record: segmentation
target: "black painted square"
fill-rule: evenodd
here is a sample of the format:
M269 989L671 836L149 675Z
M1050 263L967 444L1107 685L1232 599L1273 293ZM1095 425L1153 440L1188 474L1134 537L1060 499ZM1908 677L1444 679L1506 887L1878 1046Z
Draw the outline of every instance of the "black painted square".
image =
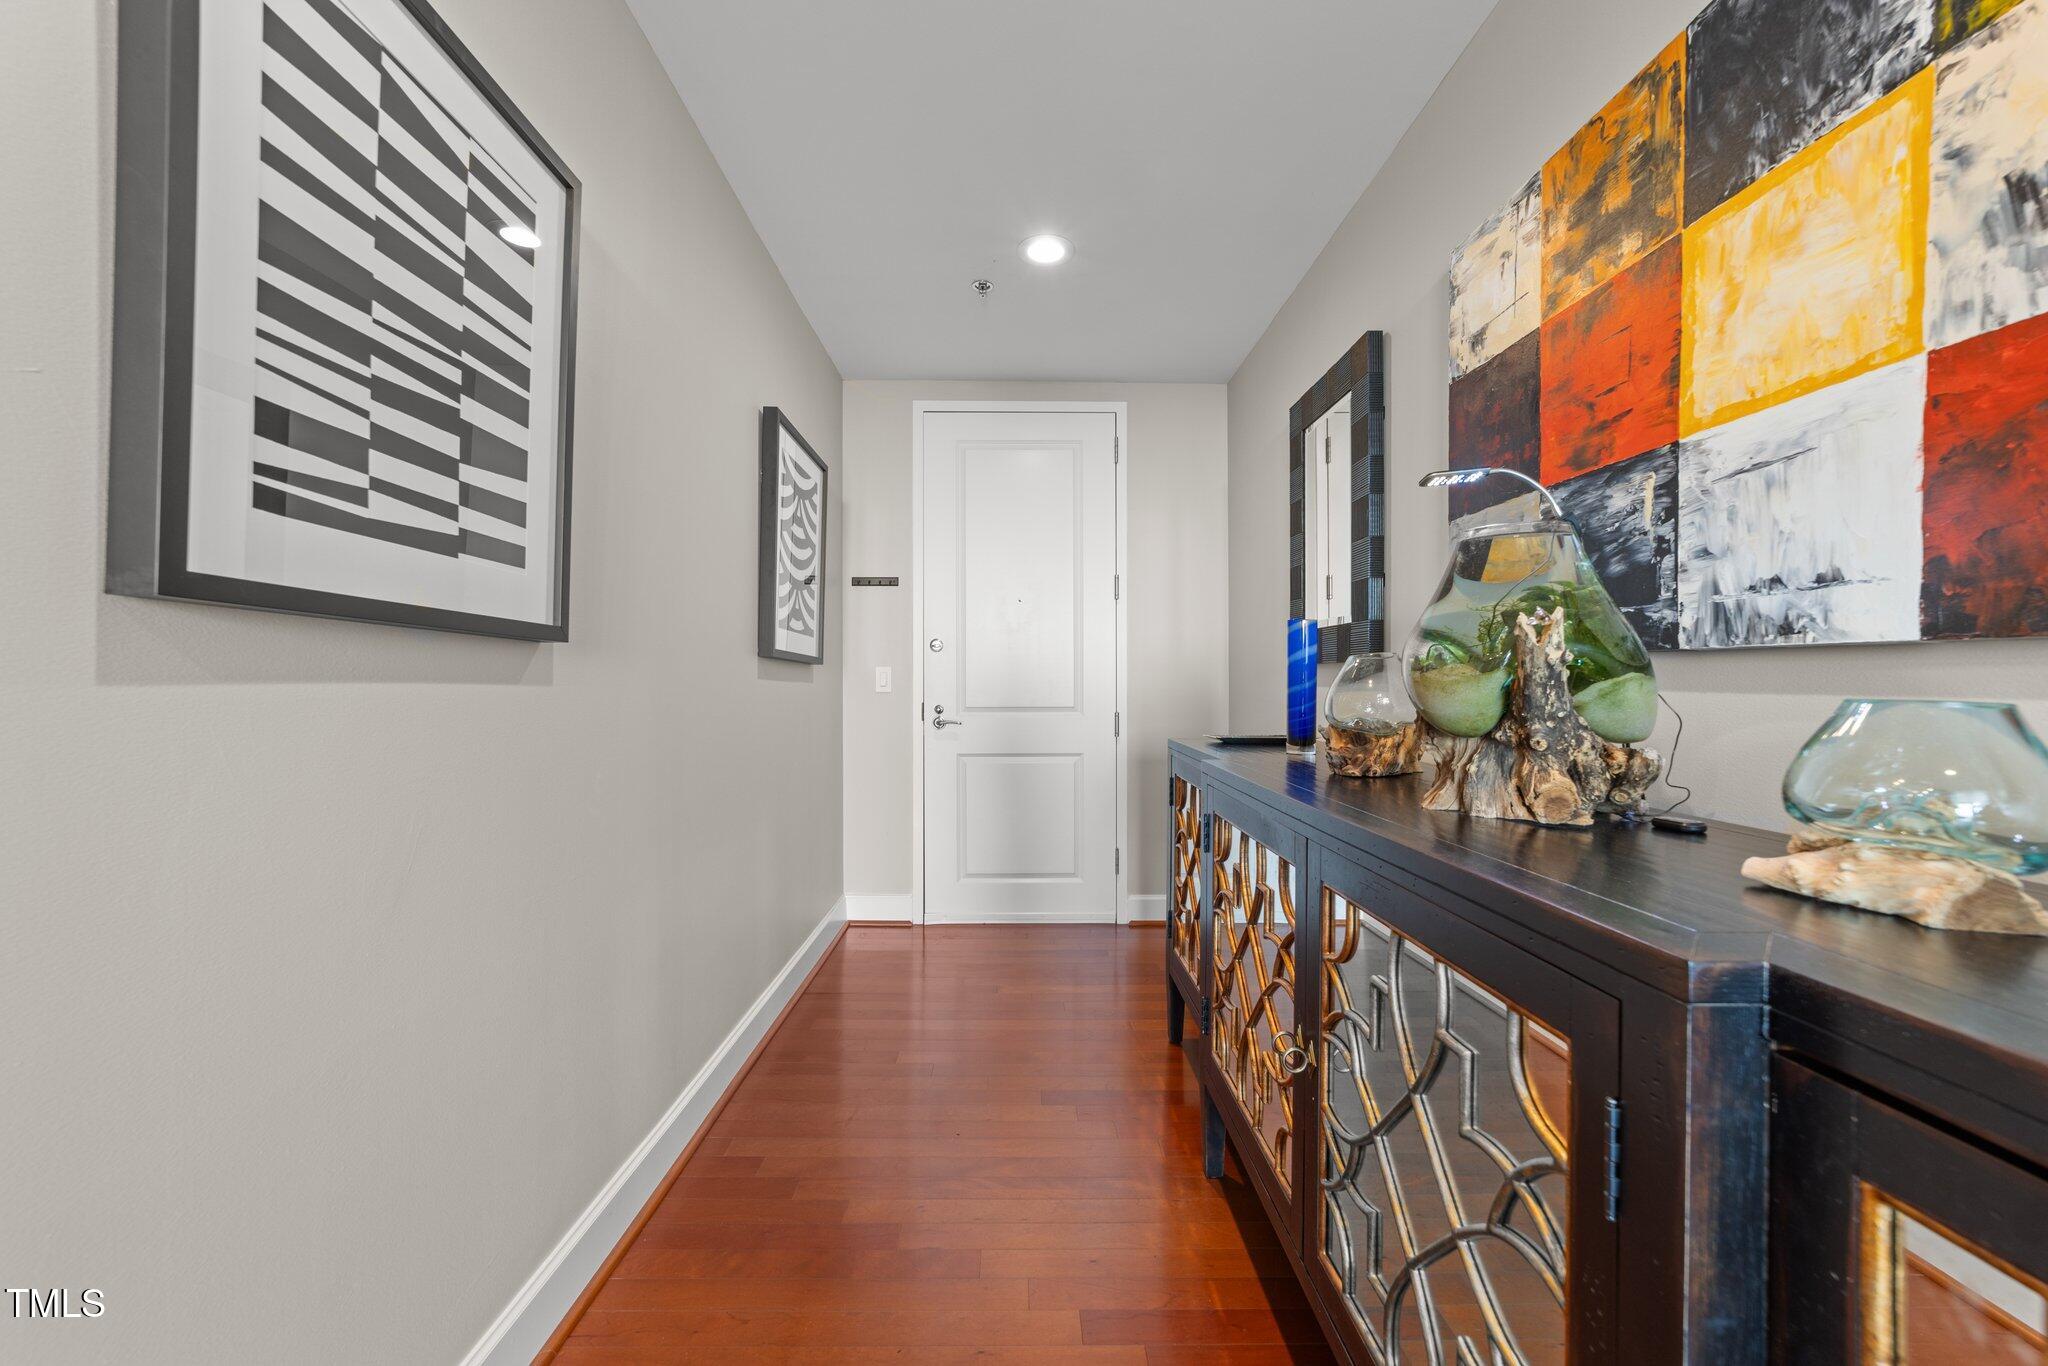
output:
M1607 589L1648 648L1678 648L1677 540L1678 448L1676 444L1594 471L1562 483L1554 491Z
M1695 18L1688 31L1685 202L1686 222L1694 222L1856 112L1892 90L1932 61L1934 0L1715 0Z

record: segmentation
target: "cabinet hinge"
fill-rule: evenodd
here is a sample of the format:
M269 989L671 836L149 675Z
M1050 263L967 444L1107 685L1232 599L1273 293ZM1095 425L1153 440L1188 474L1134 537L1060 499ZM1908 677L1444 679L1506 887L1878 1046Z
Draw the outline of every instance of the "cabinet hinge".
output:
M1209 1033L1211 1018L1211 1002L1206 998L1201 1002L1199 1030L1204 1034Z
M1605 1215L1609 1222L1617 1222L1621 1192L1622 1130L1622 1105L1616 1098L1606 1098L1605 1197Z
M1202 822L1200 846L1202 852L1207 853L1211 851L1211 826L1206 822Z

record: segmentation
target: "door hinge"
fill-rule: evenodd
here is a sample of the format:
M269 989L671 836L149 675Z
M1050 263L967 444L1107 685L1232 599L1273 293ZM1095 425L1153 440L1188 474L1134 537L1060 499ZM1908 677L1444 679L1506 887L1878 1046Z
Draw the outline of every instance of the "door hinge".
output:
M1211 1018L1211 1002L1206 998L1201 1001L1200 1016L1200 1024L1199 1028L1201 1033L1207 1034L1210 1028Z
M1113 438L1113 463L1120 463L1120 434Z
M1120 592L1121 578L1120 574L1113 575L1113 600L1120 601Z
M1201 828L1200 850L1205 853L1211 852L1211 827L1207 822L1203 822Z
M1622 1105L1617 1099L1610 1097L1605 1102L1606 1124L1605 1172L1605 1216L1610 1223L1618 1221L1619 1204L1621 1191L1622 1131Z
M1121 874L1121 850L1119 847L1115 852L1115 872Z
M1113 738L1120 738L1121 731L1120 720L1120 711L1113 712Z

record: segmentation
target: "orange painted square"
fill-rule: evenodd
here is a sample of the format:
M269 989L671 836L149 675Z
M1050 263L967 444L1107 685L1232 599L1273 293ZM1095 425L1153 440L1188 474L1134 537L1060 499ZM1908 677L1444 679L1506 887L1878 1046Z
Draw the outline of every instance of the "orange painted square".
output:
M1541 478L1553 485L1677 441L1683 269L1681 240L1673 239L1542 325Z
M1682 33L1545 164L1542 177L1544 315L1560 312L1672 237L1682 226L1683 144L1685 116L1686 37Z

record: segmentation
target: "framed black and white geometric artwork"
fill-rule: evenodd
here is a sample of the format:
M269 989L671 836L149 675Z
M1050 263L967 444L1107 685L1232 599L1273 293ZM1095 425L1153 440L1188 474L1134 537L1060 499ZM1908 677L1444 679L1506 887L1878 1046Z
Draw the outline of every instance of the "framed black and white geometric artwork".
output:
M107 590L553 642L567 639L570 469L579 182L423 0L122 0L119 12L115 328Z
M824 601L828 483L828 468L779 408L763 408L760 427L758 653L761 657L815 664L823 663Z

